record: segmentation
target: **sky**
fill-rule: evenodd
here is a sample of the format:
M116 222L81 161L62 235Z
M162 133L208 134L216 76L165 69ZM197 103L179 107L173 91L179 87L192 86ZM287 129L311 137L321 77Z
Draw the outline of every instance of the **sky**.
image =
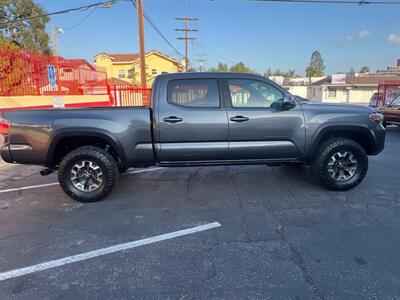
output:
M356 72L366 65L373 71L395 65L400 55L400 5L345 5L278 3L244 0L143 0L145 11L161 31L180 53L184 53L184 42L175 38L180 34L174 30L183 26L182 22L176 21L174 17L189 17L200 19L192 23L192 28L200 31L191 33L196 39L189 47L189 58L193 65L197 67L198 54L206 54L206 67L215 66L220 62L230 65L242 61L256 72L264 73L267 69L294 70L300 74L304 73L314 49L320 51L324 60L327 74L348 71L353 68ZM85 58L92 62L95 55L101 52L117 53L138 52L138 42L136 10L130 1L122 0L107 9L99 8L93 11L76 12L51 17L48 27L49 34L53 25L63 29L64 33L59 35L58 43L59 53L65 57ZM145 20L145 51L155 49L178 58L179 54L169 47ZM49 12L95 3L102 0L35 0Z

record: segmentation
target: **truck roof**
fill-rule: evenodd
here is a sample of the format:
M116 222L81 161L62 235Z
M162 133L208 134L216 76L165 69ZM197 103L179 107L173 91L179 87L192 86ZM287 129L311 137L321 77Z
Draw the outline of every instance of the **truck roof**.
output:
M224 72L183 72L179 73L171 73L161 74L156 77L156 81L160 81L176 79L189 79L212 78L227 78L234 79L232 78L248 79L252 79L259 80L267 82L271 85L276 87L286 93L290 93L289 92L273 81L263 76L256 74L246 73Z
M250 78L266 80L270 81L265 77L257 74L246 73L224 72L184 72L180 73L170 73L162 74L157 77L160 77L169 79L176 78L203 78L207 77L220 78Z

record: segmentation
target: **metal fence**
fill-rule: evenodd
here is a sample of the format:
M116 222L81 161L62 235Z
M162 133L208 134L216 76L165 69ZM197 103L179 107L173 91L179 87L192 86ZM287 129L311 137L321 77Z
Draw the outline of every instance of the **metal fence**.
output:
M112 103L116 106L149 106L151 99L151 88L140 88L132 86L114 86L116 85L110 87L110 94L113 99Z
M95 93L100 94L108 94L108 82L106 73L97 71L94 67L85 60L81 59L67 59L60 56L55 56L47 55L7 45L0 45L0 96L48 95L76 95L91 94Z
M149 106L151 99L151 89L147 88L139 88L128 84L124 85L110 85L107 76L106 72L99 71L93 66L83 59L69 59L59 56L46 55L12 46L0 45L0 96L47 96L52 95L56 96L71 95L108 95L109 102L101 102L101 105L114 106ZM83 107L99 105L99 103L83 103L71 104L75 107ZM34 108L28 103L24 107Z
M383 106L389 103L398 96L400 95L400 80L384 80L386 81L381 81L378 86L378 90L376 95L377 99L376 104L377 107Z

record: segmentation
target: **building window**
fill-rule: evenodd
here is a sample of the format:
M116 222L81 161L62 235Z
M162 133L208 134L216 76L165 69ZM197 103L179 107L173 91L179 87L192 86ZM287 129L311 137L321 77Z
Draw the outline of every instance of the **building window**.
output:
M151 71L153 75L156 75L157 73L157 69L152 69Z
M125 70L123 69L119 69L118 72L118 78L125 78L126 76Z
M135 68L132 68L128 70L128 73L127 78L129 79L133 79L133 78L135 74Z
M328 87L328 93L327 97L330 98L336 98L337 92L336 88L334 88Z

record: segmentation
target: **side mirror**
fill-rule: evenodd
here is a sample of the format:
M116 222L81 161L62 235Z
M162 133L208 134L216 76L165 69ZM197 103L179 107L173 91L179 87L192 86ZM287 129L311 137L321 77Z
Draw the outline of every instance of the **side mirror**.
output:
M276 110L289 110L295 107L296 105L295 100L294 102L293 97L286 95L285 95L283 100L280 100L273 102L270 107Z

